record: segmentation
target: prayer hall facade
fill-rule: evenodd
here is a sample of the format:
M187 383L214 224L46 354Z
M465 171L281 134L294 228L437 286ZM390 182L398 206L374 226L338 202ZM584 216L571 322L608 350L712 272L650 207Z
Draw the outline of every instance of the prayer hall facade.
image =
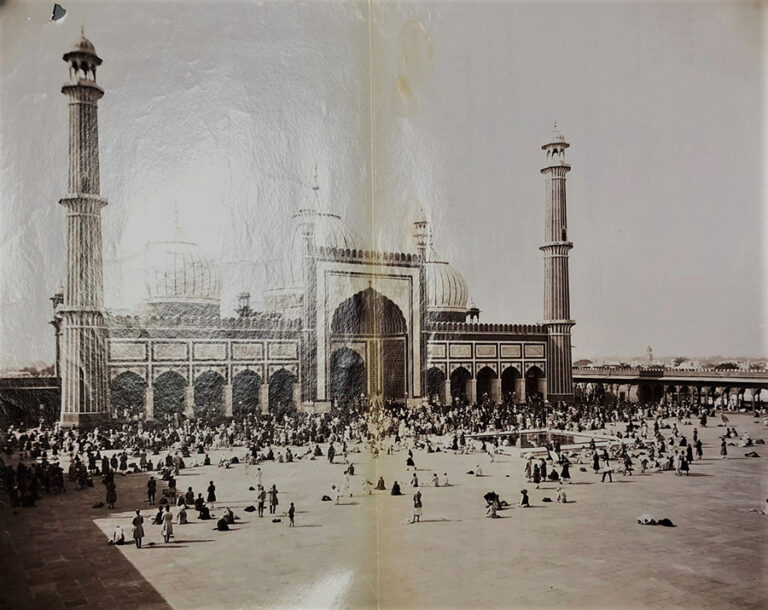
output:
M291 245L269 279L263 298L264 311L252 310L249 292L240 294L235 317L221 316L219 265L191 242L178 238L149 247L146 302L131 315L114 315L103 306L101 216L108 202L100 193L97 103L104 92L96 83L96 68L102 64L92 43L84 37L63 57L69 66L69 79L61 90L69 99L69 191L60 202L67 211L67 288L53 297L58 377L61 385L61 424L90 426L111 416L130 415L148 420L216 413L229 416L290 406L309 411L326 411L334 402L360 396L414 406L427 402L542 399L573 401L570 330L574 323L570 318L566 205L566 141L557 131L543 148L546 197L544 300L544 320L536 323L480 323L479 309L468 303L468 286L462 275L436 253L430 222L423 214L414 222L412 252L371 251L338 216L324 208L316 185L310 203L293 214Z

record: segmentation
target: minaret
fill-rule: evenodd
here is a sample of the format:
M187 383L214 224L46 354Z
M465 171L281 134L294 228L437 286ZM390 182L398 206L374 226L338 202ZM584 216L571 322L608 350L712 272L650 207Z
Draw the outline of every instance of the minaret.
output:
M546 179L545 244L539 248L544 253L545 275L544 300L544 321L547 325L549 334L547 356L547 399L553 403L559 401L574 402L572 374L571 332L574 321L570 319L568 254L573 245L568 239L567 232L566 197L566 174L571 170L565 159L565 151L569 146L555 124L555 130L549 143L541 147L546 153L546 165L540 170Z
M92 426L105 419L108 409L107 338L103 313L102 239L100 211L108 202L100 196L97 103L104 93L96 83L96 70L102 61L97 55L93 44L83 36L73 49L62 56L69 65L69 80L60 89L69 99L69 153L68 194L58 202L67 209L67 276L64 302L60 307L62 336L61 391L61 423L65 426Z

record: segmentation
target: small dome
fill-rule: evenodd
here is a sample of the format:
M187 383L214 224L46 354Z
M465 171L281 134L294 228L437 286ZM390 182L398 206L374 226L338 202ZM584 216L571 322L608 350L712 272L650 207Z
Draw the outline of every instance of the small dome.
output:
M71 49L71 50L64 54L63 59L68 62L70 58L81 58L84 56L90 56L96 65L100 65L102 61L98 56L96 52L95 47L92 42L82 35L80 39Z
M147 280L148 302L153 303L185 303L218 304L220 299L220 282L218 268L215 263L201 254L197 245L190 242L176 241L178 242L162 242L151 245L148 250Z
M448 312L467 313L468 288L464 277L446 262L429 261L425 264L427 291L427 309L431 312Z
M84 36L82 36L79 42L74 46L76 47L72 50L86 52L96 54L95 48L92 42Z

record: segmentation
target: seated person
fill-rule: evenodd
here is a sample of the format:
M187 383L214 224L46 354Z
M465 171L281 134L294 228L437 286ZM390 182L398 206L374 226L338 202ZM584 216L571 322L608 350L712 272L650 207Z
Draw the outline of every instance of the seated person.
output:
M206 506L202 506L202 507L199 512L199 519L202 520L207 520L211 519L210 509Z
M232 525L235 523L235 517L232 510L228 507L224 510L224 514L222 518L226 521L227 524Z
M219 531L228 531L229 527L225 519L221 518L217 521L216 528Z
M556 502L561 503L567 503L567 499L565 491L560 487L558 487L557 490L557 495Z
M391 495L396 496L402 495L402 493L399 485L397 481L394 481L393 486L391 491Z
M182 504L179 509L177 516L177 523L180 525L188 523L188 519L186 509L187 508L185 504Z
M529 502L528 493L526 489L522 489L524 490L521 490L521 498L519 502L519 506L522 507L528 507L530 506Z
M205 504L205 502L203 498L201 493L199 493L197 498L195 500L194 504L195 510L200 511L202 510Z
M108 538L108 544L113 545L125 545L125 535L123 530L120 525L115 525L115 527L110 538Z
M384 476L380 476L378 480L377 484L375 488L377 490L384 490L386 489L385 484L383 477Z
M209 456L206 453L205 458L203 464L205 466L209 466L211 465L211 461ZM199 451L200 454L203 451Z

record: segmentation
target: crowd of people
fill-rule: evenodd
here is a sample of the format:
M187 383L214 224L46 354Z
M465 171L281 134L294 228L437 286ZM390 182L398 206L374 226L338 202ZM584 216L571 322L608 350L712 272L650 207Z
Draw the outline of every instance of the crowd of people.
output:
M41 426L31 430L10 427L1 441L6 460L0 464L0 490L13 508L33 506L45 494L65 493L64 462L67 466L67 477L77 490L94 486L94 479L104 486L104 504L113 509L118 503L116 475L148 474L147 503L158 510L150 522L161 526L164 543L173 538L173 525L186 525L193 510L199 520L215 520L218 529L224 530L237 519L228 507L217 520L213 514L217 500L215 481L196 493L191 487L179 494L175 478L188 466L256 466L255 509L262 518L266 507L276 517L279 504L277 486L263 484L260 464L267 462L284 463L321 458L344 465L343 478L332 483L329 498L337 503L352 494L353 454L367 450L375 457L407 450L405 465L413 492L412 524L420 522L424 504L413 451L487 455L490 462L520 441L522 430L545 430L572 433L596 431L613 440L597 446L595 440L576 451L562 451L558 441L545 440L522 455L525 480L538 488L547 481L557 484L557 502L568 502L563 486L570 482L573 463L585 470L589 465L603 482L612 482L614 474L672 471L681 476L687 475L695 461L703 458L703 446L697 430L715 415L713 407L686 402L675 404L600 403L554 404L493 403L486 397L479 405L424 405L416 408L359 399L340 402L328 413L283 412L280 416L259 413L228 420L184 419L179 422L126 422L85 430ZM749 447L753 440L728 426L722 440L720 455L726 458L729 439ZM491 492L485 495L488 517L498 517L498 511L510 505ZM144 518L138 509L131 525L137 547L144 536ZM386 488L381 477L374 488L372 481L362 481L362 494ZM448 486L448 475L432 474L429 485ZM109 543L124 544L124 529L116 528ZM530 506L528 490L522 490L518 507ZM212 465L209 452L230 453ZM401 483L393 481L390 494L403 495ZM292 504L286 514L293 525L295 509ZM155 505L159 481L165 484ZM479 462L472 474L483 476Z

